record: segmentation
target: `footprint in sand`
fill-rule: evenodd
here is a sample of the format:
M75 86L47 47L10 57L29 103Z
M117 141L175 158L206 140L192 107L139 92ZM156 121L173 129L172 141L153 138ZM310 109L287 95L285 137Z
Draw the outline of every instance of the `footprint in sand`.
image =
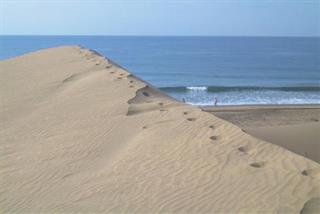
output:
M147 126L143 126L142 129L147 129Z
M215 141L220 139L220 136L211 136L210 139Z
M150 93L148 93L144 91L143 90L142 94L147 97L151 96L148 94Z
M315 118L314 118L309 119L313 122L319 122L319 119Z
M301 173L302 175L311 177L312 178L320 178L320 169L306 169L308 170L303 170Z
M242 154L249 155L255 153L256 150L247 145L246 146L242 146L238 147L238 151L242 153Z
M242 146L238 148L239 151L245 153L247 153L247 148L244 146Z
M158 104L160 107L160 112L168 111L168 109L163 108L164 104L165 103L159 102Z
M253 162L255 163L251 163L250 166L256 168L261 168L265 166L265 163L263 162Z
M211 129L215 129L215 126L214 125L210 125L209 128Z
M116 72L112 71L111 70L110 74L114 74Z
M132 88L135 86L131 85L128 87Z
M123 78L121 77L116 78L120 80Z
M188 112L183 112L184 115L188 115Z
M110 64L108 64L105 68L109 69L110 68L113 66Z
M130 83L133 83L133 80L130 80Z
M192 122L196 120L196 118L187 118L187 120Z

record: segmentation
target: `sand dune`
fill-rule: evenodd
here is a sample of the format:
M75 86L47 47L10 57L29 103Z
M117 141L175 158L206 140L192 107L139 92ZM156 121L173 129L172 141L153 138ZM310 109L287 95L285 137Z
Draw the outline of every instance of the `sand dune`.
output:
M281 146L315 161L320 163L320 105L252 105L250 106L230 106L208 107L204 107L203 110L207 111L240 127L246 132L256 137Z
M0 91L1 99L0 118L1 122L0 139L1 150L0 163L0 212L186 212L190 213L219 212L239 212L298 213L302 210L307 213L316 208L315 204L320 196L320 164L293 153L281 147L262 141L243 132L236 126L199 109L176 101L138 79L119 66L92 51L77 46L55 48L43 50L0 62Z

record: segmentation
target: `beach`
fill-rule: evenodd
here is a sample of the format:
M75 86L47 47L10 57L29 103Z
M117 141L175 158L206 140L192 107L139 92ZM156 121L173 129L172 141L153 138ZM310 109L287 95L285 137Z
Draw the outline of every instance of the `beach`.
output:
M111 60L92 50L77 46L64 46L41 50L5 60L0 61L0 95L1 99L0 118L1 123L0 136L0 212L13 213L45 212L72 213L78 212L129 213L304 213L317 212L320 195L320 165L316 151L319 145L310 140L318 138L319 114L319 106L289 107L265 107L223 107L203 109L176 100L134 75ZM299 145L302 140L310 142L307 147ZM295 140L294 146L287 146L291 140ZM275 142L280 139L283 144Z
M230 122L238 126L249 134L264 140L283 147L308 158L320 163L320 106L318 105L246 105L242 106L224 106L214 107L212 106L202 107L202 109Z

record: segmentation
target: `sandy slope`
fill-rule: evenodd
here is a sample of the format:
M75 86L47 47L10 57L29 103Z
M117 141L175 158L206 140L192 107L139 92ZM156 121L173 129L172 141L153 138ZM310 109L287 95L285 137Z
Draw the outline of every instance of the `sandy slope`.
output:
M242 128L246 132L256 137L288 149L296 153L304 156L319 163L320 163L320 105L249 105L247 106L230 106L204 107L203 109Z
M131 76L128 72L91 51L77 47L63 47L39 51L19 57L0 62L0 91L1 101L0 118L1 122L0 139L1 150L0 161L0 211L17 212L149 212L282 212L299 213L306 204L314 204L320 196L320 165L312 161L284 149L249 136L237 127L197 108L179 103L154 90L143 82ZM310 206L303 209L308 211L314 206Z
M246 131L251 134L269 142L275 142L276 144L295 152L301 155L303 155L319 163L320 163L320 123L309 123L307 124L289 125L277 126L257 127L251 128L247 128Z

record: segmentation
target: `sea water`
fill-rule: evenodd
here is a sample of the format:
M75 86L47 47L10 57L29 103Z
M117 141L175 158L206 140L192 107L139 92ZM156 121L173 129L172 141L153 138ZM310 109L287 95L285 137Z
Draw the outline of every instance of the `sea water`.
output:
M201 105L212 105L216 97L219 105L258 104L320 104L320 37L176 37L98 36L0 36L0 59L2 60L40 49L65 45L80 45L87 48L93 49L124 67L134 74L171 95L179 100L183 99L190 104Z

